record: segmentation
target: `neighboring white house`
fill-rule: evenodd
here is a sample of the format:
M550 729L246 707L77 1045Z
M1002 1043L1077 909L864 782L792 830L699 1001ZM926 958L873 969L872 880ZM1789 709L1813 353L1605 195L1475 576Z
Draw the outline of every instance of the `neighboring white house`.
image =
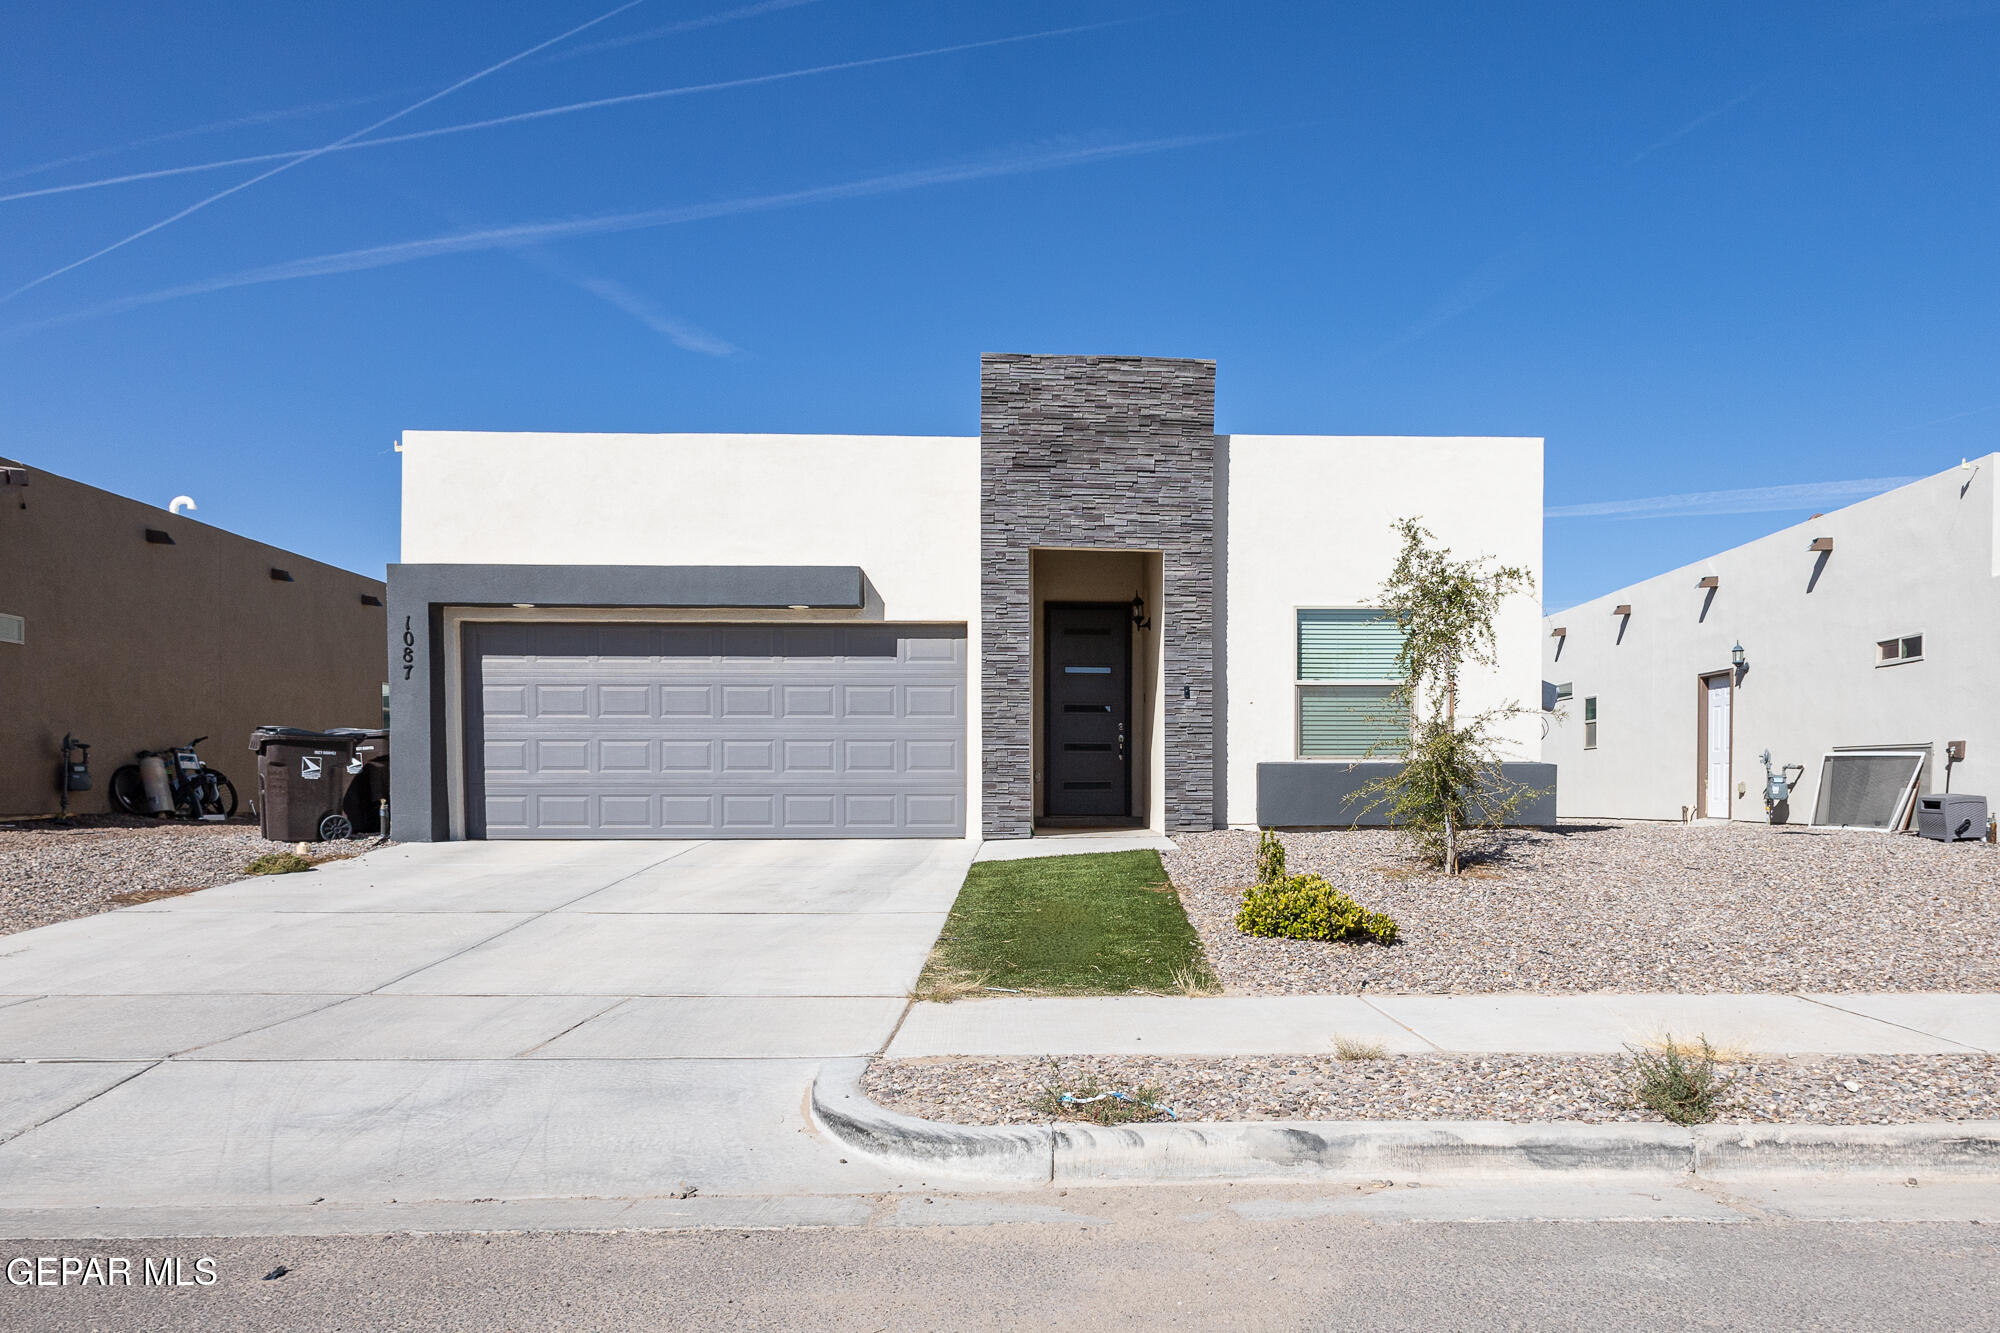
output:
M1763 753L1805 771L1786 812L1791 823L1814 820L1824 758L1835 752L1914 751L1922 760L1917 790L2000 795L2000 743L2000 541L1993 489L2000 456L1990 455L1544 618L1544 702L1563 714L1548 730L1542 753L1559 770L1559 813L1564 817L1765 819ZM1963 742L1963 762L1952 760L1953 742Z
M1356 764L1376 738L1396 640L1367 606L1396 555L1395 520L1416 515L1449 546L1540 571L1543 448L1539 439L1215 436L1212 362L1110 357L984 357L979 437L405 433L402 562L390 570L394 804L398 837L1028 836L1038 828L1096 825L1175 831L1231 825L1349 823L1348 795L1382 766ZM1537 698L1538 607L1525 595L1503 613L1499 667L1465 686L1472 704ZM1541 777L1536 718L1508 737L1514 756Z

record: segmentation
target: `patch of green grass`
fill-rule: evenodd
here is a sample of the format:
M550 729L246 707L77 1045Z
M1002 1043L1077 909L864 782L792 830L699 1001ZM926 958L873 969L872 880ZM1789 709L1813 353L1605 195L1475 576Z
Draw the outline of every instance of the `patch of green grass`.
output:
M1118 994L1141 990L1161 994L1210 994L1219 990L1193 929L1155 851L1147 850L974 863L917 986L919 999L949 999L1008 990L1038 994Z
M245 865L245 873L252 875L262 875L296 873L311 870L314 862L293 852L278 852L260 856Z

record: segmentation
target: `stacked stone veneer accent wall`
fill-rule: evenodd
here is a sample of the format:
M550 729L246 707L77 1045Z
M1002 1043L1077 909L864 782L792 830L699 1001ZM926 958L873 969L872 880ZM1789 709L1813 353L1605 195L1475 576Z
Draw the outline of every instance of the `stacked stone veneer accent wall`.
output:
M1030 551L1036 547L1161 550L1164 604L1156 611L1164 668L1165 828L1182 831L1214 827L1214 748L1215 500L1214 363L1210 361L1097 356L986 355L982 357L981 456L983 820L986 837L1029 836L1033 822L1032 707L1035 673Z

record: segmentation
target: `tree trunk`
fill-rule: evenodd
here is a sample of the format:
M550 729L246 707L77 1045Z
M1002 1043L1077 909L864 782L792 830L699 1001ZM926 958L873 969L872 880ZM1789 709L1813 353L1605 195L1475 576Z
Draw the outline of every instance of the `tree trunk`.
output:
M1448 876L1457 876L1460 870L1456 838L1455 807L1459 793L1454 788L1445 792L1445 862ZM1456 685L1455 658L1450 661L1451 671L1447 678L1445 699L1447 732L1455 735L1455 707Z

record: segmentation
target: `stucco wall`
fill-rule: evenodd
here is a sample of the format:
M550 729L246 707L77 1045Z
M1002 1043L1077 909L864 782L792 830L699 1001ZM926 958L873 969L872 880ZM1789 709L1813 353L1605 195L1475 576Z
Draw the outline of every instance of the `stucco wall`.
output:
M93 790L73 796L74 810L106 811L109 775L141 748L159 749L208 735L200 754L234 781L245 812L256 794L255 766L246 742L255 726L271 723L313 727L381 725L386 610L361 604L361 594L384 597L384 583L31 467L27 487L0 487L0 611L25 618L25 643L0 645L0 815L54 812L60 798L55 783L61 737L68 730L92 745ZM146 543L148 527L171 534L173 545ZM273 566L290 572L293 582L273 581Z
M1227 822L1236 826L1256 823L1256 764L1296 758L1296 612L1299 608L1371 605L1399 550L1393 522L1415 516L1461 558L1486 554L1541 574L1542 440L1533 438L1340 437L1231 435L1217 440L1224 455L1217 506L1226 502L1225 694ZM1498 622L1499 666L1466 677L1462 707L1475 711L1511 700L1535 707L1540 701L1538 598L1512 598ZM1529 717L1515 720L1504 735L1511 758L1539 759L1540 722Z
M859 616L892 621L965 624L970 661L979 655L979 440L971 437L508 433L408 431L403 434L402 563L423 564L695 566L856 565L864 572L868 600ZM968 773L979 772L981 735L975 724L967 737ZM979 828L980 784L968 783L968 829ZM978 717L980 684L976 669L967 679L969 717ZM800 613L803 618L847 619L856 613Z
M1761 750L1770 749L1775 762L1805 765L1805 780L1790 806L1794 823L1811 819L1822 755L1834 746L1927 743L1934 747L1925 789L1942 788L1945 741L1967 740L1968 757L1953 773L1952 790L2000 796L2000 608L1993 487L2000 456L1988 455L1968 471L1954 469L1546 617L1542 637L1545 680L1573 685L1564 723L1550 731L1543 756L1559 765L1559 811L1566 817L1677 818L1697 801L1697 677L1730 668L1730 646L1741 641L1749 664L1735 688L1730 809L1735 819L1763 820ZM1923 661L1877 667L1878 640L1919 633L1926 639ZM1599 745L1583 749L1583 699L1599 697ZM1823 564L1808 546L1822 536L1834 540ZM1719 581L1711 604L1697 584L1710 574ZM1633 607L1622 637L1614 606ZM1558 625L1568 632L1559 642L1548 635Z
M892 621L978 621L978 439L967 437L723 435L680 434L632 435L408 431L403 436L402 563L673 565L860 565L881 600L880 615Z

